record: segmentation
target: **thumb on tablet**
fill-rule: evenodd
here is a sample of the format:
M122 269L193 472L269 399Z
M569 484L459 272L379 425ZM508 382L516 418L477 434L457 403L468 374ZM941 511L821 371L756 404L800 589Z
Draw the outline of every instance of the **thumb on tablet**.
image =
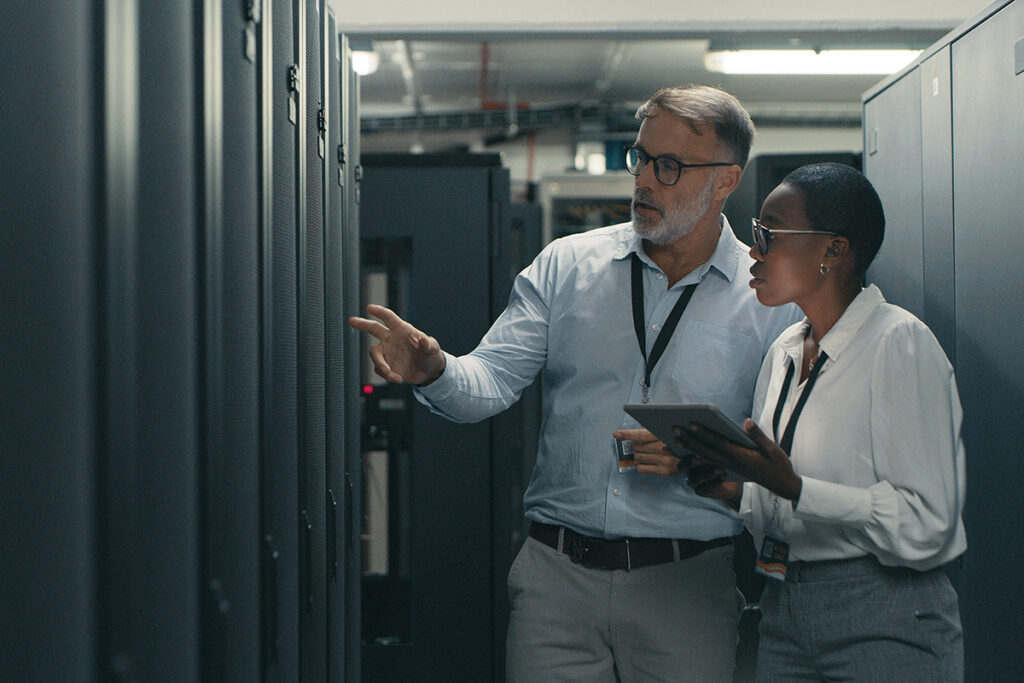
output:
M767 437L753 419L748 418L743 421L743 429L759 447L762 452L775 445L773 441Z

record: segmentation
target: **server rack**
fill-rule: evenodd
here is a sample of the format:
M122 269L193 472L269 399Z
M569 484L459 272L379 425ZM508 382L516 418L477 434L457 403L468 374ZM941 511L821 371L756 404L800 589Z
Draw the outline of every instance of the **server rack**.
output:
M353 127L342 107L355 105L354 92L330 112L330 82L348 82L328 56L334 30L321 1L92 2L73 6L43 0L5 11L5 77L3 195L3 352L0 423L3 442L5 581L0 677L4 680L329 680L344 680L352 669L344 644L358 633L341 602L354 588L339 571L327 611L328 572L348 563L349 538L330 549L325 444L331 444L332 478L359 459L343 426L358 421L355 401L345 401L347 338L336 326L324 335L325 305L339 321L352 312L353 251L336 251L358 228L339 194L326 191L325 146ZM334 526L358 535L355 521ZM327 632L339 639L328 651Z
M262 10L264 42L262 88L270 91L269 119L262 129L264 143L271 153L263 155L264 211L262 261L262 377L263 389L262 434L263 438L261 531L262 643L263 680L295 680L299 670L299 626L300 602L298 462L299 458L298 375L298 281L297 277L299 84L296 77L301 33L295 29L295 0L265 0Z
M537 412L537 390L526 392L520 404L498 417L478 424L453 424L418 407L407 386L379 384L367 371L363 429L367 476L364 512L368 520L363 559L363 679L376 681L429 680L502 680L504 673L503 641L507 620L506 575L524 531L521 510L523 459L532 457L537 432L522 428ZM365 156L362 215L364 293L371 292L369 303L384 303L440 340L445 349L457 354L470 351L506 304L512 278L539 250L540 226L536 212L520 222L518 234L510 229L508 173L496 155L380 155Z
M1024 395L1024 374L1015 345L1022 333L1016 257L1022 244L1020 217L1024 211L1024 197L1015 190L1024 143L1024 121L1017 114L1024 106L1024 2L999 0L928 48L915 63L864 94L865 172L879 190L889 221L881 260L869 272L890 299L904 305L930 325L956 368L963 410L969 489L964 517L969 545L961 563L948 568L960 593L967 681L1020 680L1024 674L1018 646L1024 600L1017 587L1024 523L1013 505L1024 471L1017 454L1024 432L1017 414Z
M94 332L101 310L97 284L101 274L96 259L101 198L94 192L105 165L92 162L103 149L93 123L104 99L95 96L97 85L103 85L91 48L92 27L103 19L96 7L47 1L7 8L0 52L4 60L4 104L0 109L0 145L5 161L0 167L0 214L4 228L0 262L0 350L5 361L0 365L2 455L0 469L5 490L0 499L0 539L6 548L4 609L0 621L6 644L0 650L0 672L37 680L88 679L97 666L97 644L104 638L95 620L98 549L101 531L94 513L97 506L96 486L101 476L95 461L102 433L98 424L100 379L94 361L98 351ZM63 656L41 658L32 643L45 641ZM55 173L51 160L60 159L63 172ZM59 101L47 94L63 87Z

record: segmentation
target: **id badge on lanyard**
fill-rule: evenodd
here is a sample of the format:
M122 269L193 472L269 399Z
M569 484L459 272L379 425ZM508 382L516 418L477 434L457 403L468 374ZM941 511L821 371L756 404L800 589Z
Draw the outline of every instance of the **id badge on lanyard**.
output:
M789 550L788 535L782 527L779 495L770 492L771 514L758 556L755 570L759 574L778 580L785 580L789 562ZM796 426L805 404L816 382L822 367L828 358L827 353L821 351L810 372L807 381L787 424L780 445L782 449L788 456L791 450ZM773 433L777 434L782 411L795 371L795 364L791 361L777 402L773 420Z
M780 527L780 503L777 494L770 493L772 512L758 555L755 569L757 573L773 579L784 580L788 569L789 543L781 538L785 535Z

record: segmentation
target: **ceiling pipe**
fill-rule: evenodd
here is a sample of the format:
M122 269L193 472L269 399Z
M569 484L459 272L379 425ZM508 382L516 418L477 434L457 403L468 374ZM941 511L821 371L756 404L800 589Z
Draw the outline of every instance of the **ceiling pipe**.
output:
M628 47L626 42L622 41L616 41L607 49L601 75L595 84L595 88L598 94L602 95L610 89L617 72L624 59Z
M418 76L412 51L411 42L399 39L396 43L396 50L394 54L394 59L400 69L404 83L414 111L418 115L423 113L422 96Z

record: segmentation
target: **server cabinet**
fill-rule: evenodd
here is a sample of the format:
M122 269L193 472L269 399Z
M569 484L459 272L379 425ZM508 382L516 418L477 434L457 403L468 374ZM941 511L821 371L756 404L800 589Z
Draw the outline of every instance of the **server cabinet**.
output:
M264 0L262 15L264 42L262 87L269 90L269 101L264 100L265 123L261 129L263 144L263 240L261 257L262 319L262 397L261 524L262 648L263 680L297 680L299 669L300 558L299 547L298 287L298 157L300 86L297 76L302 32L295 27L296 0Z
M367 372L364 400L365 518L363 557L363 679L368 680L491 680L502 672L495 646L496 606L506 599L505 581L515 533L522 534L520 472L526 438L517 430L525 418L515 410L496 420L457 426L428 412L415 402L408 387L378 384ZM508 176L495 155L376 155L365 158L361 227L365 302L388 303L401 315L438 338L446 350L458 354L470 351L507 301L510 272L519 269L503 262L514 243L509 232Z
M951 361L956 363L955 330L955 287L953 228L953 165L950 48L947 46L922 62L919 68L921 115L921 162L922 246L923 272L921 317L930 327Z
M354 125L329 104L333 39L324 5L303 0L156 2L34 3L5 11L0 54L4 60L2 204L4 231L0 406L3 458L4 601L0 677L4 680L324 680L332 662L335 680L345 679L347 630L332 629L338 642L328 651L326 576L347 560L346 545L330 547L327 501L344 473L354 402L345 402L345 353L340 312L355 271L343 261L340 194L325 184L326 145ZM330 598L339 626L350 624L340 587ZM327 306L339 324L325 329Z
M94 60L92 27L103 19L96 5L46 1L5 6L0 55L3 60L0 148L0 220L3 226L0 250L0 354L0 433L2 437L0 516L0 542L3 546L3 609L0 613L0 678L7 680L89 680L104 664L97 660L96 645L102 637L97 628L96 563L101 532L96 519L98 481L103 477L94 464L104 432L98 427L101 381L96 365L100 339L96 332L101 316L97 285L103 272L96 261L102 200L95 192L106 164L93 161L103 153L102 140L92 125L104 99L95 95L104 82L95 76L103 51Z
M104 478L99 490L103 548L99 620L106 634L99 678L119 680L188 680L200 677L200 585L201 550L199 445L201 440L199 362L199 195L195 173L198 166L196 118L196 22L191 8L174 2L138 3L134 20L122 13L117 33L109 32L114 13L127 12L132 3L106 3L108 33L104 37L108 81L105 86L106 170L104 181L109 208L135 206L129 212L107 211L99 260L104 264L104 334L105 434L99 462ZM137 58L123 51L137 49Z
M296 0L264 0L261 88L270 90L270 101L262 104L267 117L260 133L266 151L262 156L263 206L261 267L262 307L262 394L261 525L262 646L263 680L297 680L299 671L300 557L299 538L298 333L298 267L297 263L299 88L296 76L302 32L295 29Z
M299 221L299 329L300 547L301 612L300 617L300 667L302 680L320 681L326 678L327 623L326 606L326 420L324 396L326 392L323 179L324 172L323 101L321 56L323 0L299 0L299 22L304 40L299 71L302 80L299 159L300 208L303 212Z
M257 121L259 117L256 62L257 56L253 7L226 0L219 6L207 2L203 18L204 45L203 58L204 169L203 226L200 233L202 318L201 407L204 416L202 449L203 591L204 606L203 675L212 680L258 680L260 673L259 421L260 343L259 249L260 243Z
M1024 535L1024 526L1012 503L1024 474L1016 445L1024 436L1015 412L1024 397L1024 375L1013 343L1022 331L1019 301L1012 296L1018 279L1014 259L1024 201L1014 189L1024 142L1024 120L1014 114L1024 106L1024 2L1000 0L959 27L908 68L865 94L865 169L882 196L887 215L887 235L881 251L905 250L872 269L889 299L906 305L929 324L956 367L963 412L969 488L964 516L969 545L961 565L948 568L959 590L964 631L967 681L1021 680L1024 666L1018 651L1023 603L1014 571L1023 557L1017 540ZM890 151L895 144L907 157L917 153L921 159L900 159Z
M346 587L345 634L345 679L351 681L361 681L361 631L362 589L361 512L363 508L361 423L359 403L354 399L345 412L345 437L346 447L344 489L346 493L344 509L344 576ZM351 50L345 36L339 36L342 67L340 71L340 90L344 115L341 123L342 145L338 151L343 189L343 224L342 247L344 257L343 282L345 309L348 315L359 315L360 293L360 192L361 174L359 140L359 88L358 75L351 67ZM345 375L350 391L358 391L362 358L359 333L347 325L344 329L345 339Z
M345 535L348 494L345 481L348 414L355 409L357 381L348 376L345 361L348 311L345 302L345 273L352 268L358 269L358 264L345 249L344 230L345 200L342 173L342 160L338 153L342 148L341 46L333 12L328 10L324 21L323 52L324 124L325 171L323 177L325 220L326 353L327 357L326 394L327 438L326 448L327 582L327 680L345 680L346 660L346 615L348 594L345 567L346 540Z
M961 598L969 679L1018 681L1024 678L1024 660L1019 651L1024 628L1024 595L1020 589L1020 565L1024 558L1019 539L1024 538L1024 522L1015 503L1024 477L1024 464L1019 456L1024 433L1019 411L1024 402L1024 373L1018 341L1024 334L1024 318L1019 296L1020 267L1017 255L1024 244L1021 228L1024 200L1020 190L1020 166L1024 147L1024 63L1024 2L1016 0L995 12L952 44L953 177L956 350L958 377L965 414L964 438L967 447L969 492L965 517L969 547L964 562Z
M886 233L880 250L867 275L868 280L877 284L888 300L923 318L924 283L923 246L923 215L921 185L922 167L922 144L920 134L921 108L921 86L920 69L914 69L898 82L891 86L885 98L877 98L865 103L864 110L865 151L864 159L865 173L873 180L883 204L886 218ZM906 133L907 122L913 122L914 133Z

